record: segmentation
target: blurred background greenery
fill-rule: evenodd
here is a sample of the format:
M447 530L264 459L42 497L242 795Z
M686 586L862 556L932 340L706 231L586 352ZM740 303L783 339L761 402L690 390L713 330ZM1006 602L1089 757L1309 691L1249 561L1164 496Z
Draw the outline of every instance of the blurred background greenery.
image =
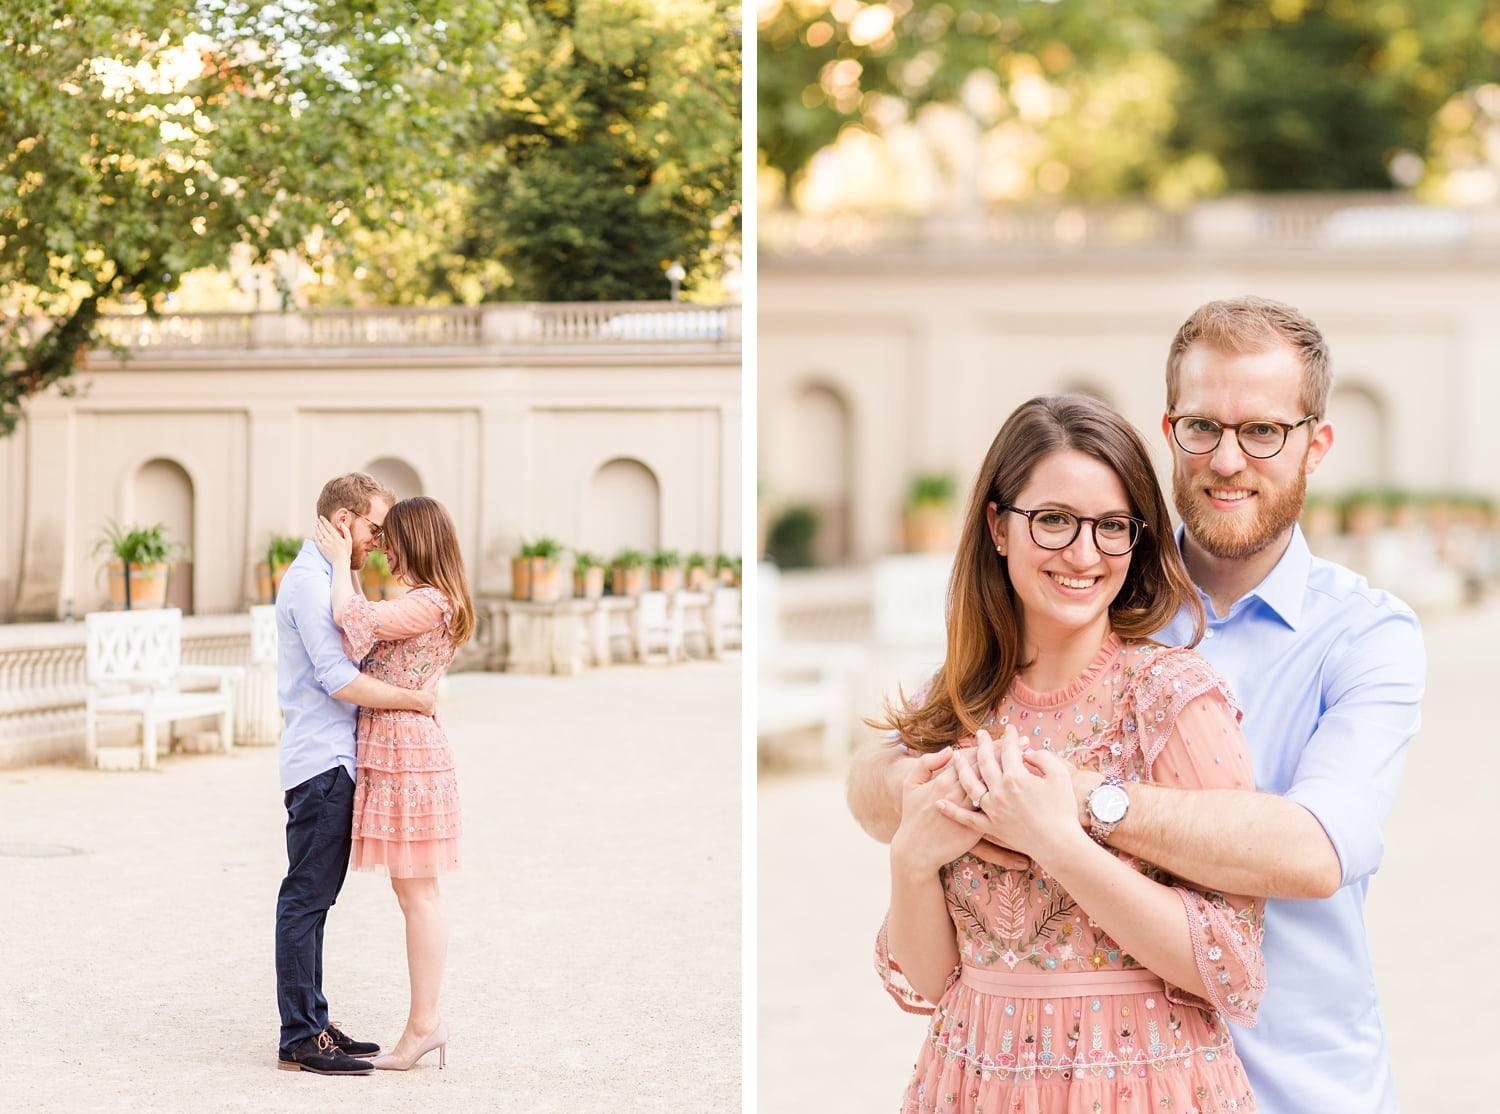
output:
M1235 191L1415 190L1428 201L1476 205L1500 198L1500 3L1488 0L892 0L761 0L758 10L760 208L926 212L955 206L1142 197L1172 207Z

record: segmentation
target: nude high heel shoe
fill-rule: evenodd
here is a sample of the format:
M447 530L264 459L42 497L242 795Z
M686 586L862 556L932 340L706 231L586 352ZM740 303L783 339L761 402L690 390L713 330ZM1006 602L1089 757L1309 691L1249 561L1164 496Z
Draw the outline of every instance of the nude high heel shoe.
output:
M426 1037L411 1056L406 1058L399 1058L393 1054L380 1055L369 1061L375 1069L405 1071L411 1069L421 1058L434 1049L439 1051L439 1064L440 1070L446 1067L446 1045L448 1038L448 1030L445 1022L440 1022L438 1026Z

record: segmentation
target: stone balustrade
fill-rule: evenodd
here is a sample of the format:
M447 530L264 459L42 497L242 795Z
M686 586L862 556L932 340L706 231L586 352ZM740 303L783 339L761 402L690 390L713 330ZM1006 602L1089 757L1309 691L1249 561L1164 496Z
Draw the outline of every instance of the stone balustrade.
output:
M1204 253L1304 250L1355 253L1377 250L1493 250L1500 245L1500 207L1446 208L1423 204L1414 195L1382 192L1230 196L1202 201L1184 210L1170 209L1145 199L1093 204L1062 203L1003 206L920 216L872 213L809 214L783 209L760 216L759 239L766 262L831 251L914 250L935 257L961 258L985 251L1067 253L1138 250Z
M529 349L593 345L608 349L646 345L732 347L742 342L741 311L739 305L701 306L688 303L634 302L591 303L504 303L447 307L309 308L281 313L209 312L148 316L143 313L108 314L99 321L99 334L106 344L122 350L166 355L228 349L442 349L491 347Z

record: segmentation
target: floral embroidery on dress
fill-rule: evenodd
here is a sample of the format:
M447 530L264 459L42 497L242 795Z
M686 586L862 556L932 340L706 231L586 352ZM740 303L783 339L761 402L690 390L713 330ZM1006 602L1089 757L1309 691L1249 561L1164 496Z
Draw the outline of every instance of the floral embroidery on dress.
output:
M1099 1110L1154 1108L1208 1111L1252 1111L1256 1108L1221 1015L1252 1024L1264 987L1261 901L1196 890L1151 865L1114 851L1126 864L1175 890L1181 899L1208 1001L1153 977L1074 901L1062 885L1033 863L1023 870L1004 870L966 853L939 871L961 957L935 1006L910 987L887 949L884 927L876 942L877 968L886 987L904 1010L932 1014L927 1040L902 1110L978 1112L997 1109L1054 1110L1018 1088L1096 1079L1112 1088ZM1208 696L1236 722L1240 712L1220 678L1196 652L1110 637L1087 673L1059 693L1037 693L1016 682L988 719L994 725L1016 725L1023 749L1046 748L1073 765L1146 782L1168 747L1181 770L1197 770L1204 784L1249 784L1249 762L1240 740L1217 761L1214 738L1192 745L1176 731L1183 709ZM1060 987L1094 976L1128 980L1132 973L1155 983L1153 994L1103 992L1091 997L1049 997L1048 981ZM976 990L987 978L999 986L1036 986L1035 997L1008 997L1020 990ZM1223 715L1204 705L1194 723L1224 725Z
M361 707L357 723L352 868L378 870L399 877L428 876L456 869L462 828L460 802L452 752L437 716ZM447 630L453 613L445 594L432 587L418 587L394 600L374 603L357 596L347 602L342 617L346 653L361 660L361 671L377 680L407 689L430 688L451 663L455 649Z

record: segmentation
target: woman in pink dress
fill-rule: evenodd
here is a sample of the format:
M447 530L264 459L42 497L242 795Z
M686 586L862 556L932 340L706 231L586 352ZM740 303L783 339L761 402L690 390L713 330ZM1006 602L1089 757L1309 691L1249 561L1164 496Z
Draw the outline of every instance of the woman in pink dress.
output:
M356 739L357 778L353 806L352 868L388 874L405 919L411 1003L405 1029L391 1052L372 1060L377 1069L406 1070L429 1051L439 1049L439 1066L445 1066L447 1031L438 1003L447 945L447 922L437 877L459 867L460 805L451 749L438 717L360 708ZM354 573L333 577L333 619L343 630L346 651L364 672L388 683L414 689L434 687L474 628L474 610L454 525L444 506L431 498L419 497L395 502L376 534L376 543L387 556L392 573L413 586L405 596L381 603L364 599ZM337 569L350 567L351 537L320 518L314 540Z
M1252 1025L1264 984L1261 901L1207 891L1109 848L1109 835L1127 807L1130 782L1147 780L1179 786L1249 788L1254 780L1235 705L1223 682L1195 651L1159 646L1148 639L1183 607L1203 612L1181 561L1147 450L1135 430L1105 405L1081 396L1054 396L1024 403L999 430L977 479L951 578L946 662L921 694L888 710L887 723L908 750L925 754L905 786L902 822L891 845L892 908L877 947L877 965L898 1003L933 1016L901 1108L906 1112L1069 1114L1142 1111L1254 1111L1255 1104L1224 1019ZM934 804L919 790L932 770L954 761L972 807ZM1099 770L1110 780L1089 804L1086 832L1069 775L1073 768ZM1030 859L1005 869L969 853L980 834Z

